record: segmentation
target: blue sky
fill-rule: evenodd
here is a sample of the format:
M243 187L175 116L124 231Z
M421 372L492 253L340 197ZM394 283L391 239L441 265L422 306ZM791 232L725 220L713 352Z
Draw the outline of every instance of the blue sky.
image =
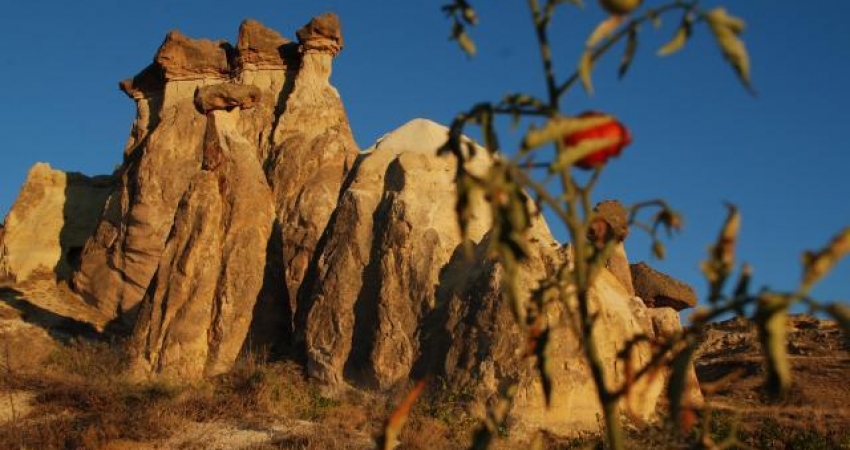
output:
M723 200L740 205L744 219L738 255L755 266L757 285L768 284L780 289L793 289L800 275L799 258L804 249L819 247L850 221L849 134L850 124L850 30L846 26L850 4L839 0L805 2L706 1L704 6L722 4L749 23L744 37L749 47L757 98L751 97L741 88L704 27L699 27L684 51L661 60L654 51L671 36L679 18L668 17L661 30L644 28L636 60L626 80L617 81L618 50L599 65L595 74L596 95L590 99L578 89L568 96L563 109L570 114L592 108L615 114L632 129L634 144L604 173L597 199L618 198L628 202L664 197L685 214L685 231L668 245L669 260L653 264L705 291L698 267L724 218ZM448 124L457 112L481 100L498 100L507 93L521 91L542 95L543 84L525 1L477 0L481 24L473 33L481 53L470 61L447 38L450 25L439 10L442 1L288 1L242 0L238 2L152 0L134 3L94 0L79 2L32 0L4 4L0 25L3 32L0 55L0 152L0 215L5 215L33 162L48 161L55 167L92 174L109 173L119 163L134 114L134 104L117 89L117 82L146 67L168 30L176 28L193 37L224 38L234 42L240 20L254 18L290 37L311 17L328 10L340 14L347 46L336 60L332 79L343 97L358 143L364 148L381 135L418 116ZM586 36L603 16L594 1L583 10L566 7L555 18L553 39L557 73L563 78L572 71ZM850 262L844 261L816 292L827 300L850 299ZM649 259L647 241L635 237L627 243L632 260ZM516 134L504 138L507 143L516 142Z

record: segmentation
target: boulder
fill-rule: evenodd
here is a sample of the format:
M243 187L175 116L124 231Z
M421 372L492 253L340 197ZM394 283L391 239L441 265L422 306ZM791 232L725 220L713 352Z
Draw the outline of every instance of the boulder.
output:
M260 89L255 86L229 83L222 83L222 84L200 87L195 91L194 102L196 107L200 112L205 114L211 111L218 110L229 110L238 107L243 110L252 108L260 101L261 95Z
M643 262L630 265L636 296L640 297L648 306L658 308L669 307L679 311L696 306L698 299L695 290L690 286L652 268Z
M447 129L428 121L416 119L381 139L359 158L327 230L315 262L316 273L305 326L305 342L308 373L333 390L352 386L386 390L427 374L436 374L458 392L473 392L473 411L484 415L485 407L497 401L501 389L516 382L518 389L510 414L509 429L523 435L541 427L561 435L596 430L601 410L580 344L568 320L576 315L575 305L552 303L545 312L552 331L548 352L554 381L553 408L547 409L533 359L522 357L526 342L503 296L505 289L503 267L491 257L489 207L478 197L472 207L470 238L475 246L471 260L465 255L455 215L454 160L450 157L437 157L436 150L446 139ZM604 269L591 292L591 309L599 314L595 337L612 388L625 382L625 365L615 357L632 339L640 335L656 336L650 311L639 299L632 297L612 273ZM528 235L531 251L519 274L520 291L527 294L569 260L569 249L560 245L552 236L542 216L537 216ZM639 381L623 409L646 421L655 416L666 376ZM632 361L635 366L647 363L653 356L648 342L636 345ZM469 165L473 173L484 173L491 161L483 149Z
M92 178L78 173L68 173L54 169L45 163L37 163L30 170L18 197L6 217L0 242L0 279L19 283L34 277L53 279L67 279L79 263L80 253L87 239L93 234L98 218L113 187L113 178L106 176Z

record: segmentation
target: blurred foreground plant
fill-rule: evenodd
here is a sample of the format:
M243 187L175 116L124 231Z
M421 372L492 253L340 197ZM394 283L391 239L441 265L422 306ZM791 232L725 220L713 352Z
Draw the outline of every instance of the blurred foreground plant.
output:
M704 325L730 314L745 316L751 311L764 349L767 372L766 386L771 394L781 396L789 389L791 376L786 351L786 321L789 307L800 303L836 318L846 330L850 329L850 310L839 304L822 304L810 298L809 291L850 249L850 227L843 231L822 250L805 254L803 280L796 292L750 291L751 268L736 269L735 251L741 215L732 204L725 223L702 268L709 283L708 306L693 314L691 327L671 337L636 336L617 357L632 369L619 387L607 380L601 355L593 338L598 316L591 309L589 293L598 274L604 269L611 253L623 238L602 226L591 195L610 158L617 156L631 141L630 131L613 116L596 112L573 114L562 111L561 100L579 81L588 93L593 93L592 75L595 63L621 42L625 43L618 76L626 75L635 55L640 34L647 22L659 28L664 17L678 17L678 25L672 39L657 51L660 56L672 55L684 46L698 25L706 24L724 56L746 89L752 92L748 54L741 38L746 24L722 8L704 9L698 0L680 0L640 10L641 0L600 0L601 6L612 15L598 25L586 42L574 73L562 80L556 76L549 36L550 22L563 5L581 6L581 0L526 0L539 47L547 96L541 99L525 93L512 94L495 103L483 102L458 115L451 126L449 139L440 152L453 154L457 160L457 215L462 233L466 234L472 196L482 192L493 210L493 251L499 258L505 272L505 295L518 324L528 338L527 356L535 359L548 404L552 385L544 354L551 329L541 312L548 300L574 306L575 322L602 409L607 443L613 450L625 447L620 421L621 403L635 382L669 368L668 396L671 419L679 430L689 431L697 417L693 407L682 402L686 379ZM550 279L542 280L529 299L516 285L519 266L528 256L528 234L533 216L544 211L552 212L567 228L574 257ZM682 217L662 200L651 200L628 207L629 222L651 234L653 255L663 259L665 251L658 231L678 231ZM451 36L469 56L475 55L476 46L466 29L478 23L478 16L469 0L456 0L443 8L453 23ZM502 390L500 399L476 432L471 448L486 448L504 426L517 385L510 385ZM476 153L476 144L461 137L468 125L480 126L483 145L494 161L488 173L480 177L466 170L466 161ZM497 117L508 116L515 127L528 120L529 125L519 150L507 154L499 145ZM643 366L631 367L628 348L649 340L654 356ZM726 448L736 443L734 434L717 444L704 434L701 444L709 448ZM387 433L397 433L401 421L395 414ZM737 280L730 292L726 284L737 270ZM648 210L652 213L648 222L639 218Z

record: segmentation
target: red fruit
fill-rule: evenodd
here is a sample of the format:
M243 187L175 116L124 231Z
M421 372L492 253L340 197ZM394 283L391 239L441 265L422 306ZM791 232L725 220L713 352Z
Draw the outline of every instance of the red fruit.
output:
M611 121L591 128L564 136L563 143L568 147L573 147L588 139L599 139L612 138L617 140L614 144L604 147L593 153L577 161L574 166L587 170L596 168L605 164L609 158L619 156L625 146L631 144L631 135L628 129L621 123L614 118ZM594 111L587 111L578 116L584 118L605 116L604 114Z

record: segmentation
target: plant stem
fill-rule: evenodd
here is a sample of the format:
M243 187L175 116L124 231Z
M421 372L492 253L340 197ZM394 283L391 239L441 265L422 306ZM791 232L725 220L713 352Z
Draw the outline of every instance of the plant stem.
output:
M540 49L546 81L549 102L552 110L559 111L559 97L557 85L555 79L554 70L552 60L551 47L549 43L547 31L548 23L548 18L544 16L537 0L528 0L528 4L531 11L534 22L537 38Z

